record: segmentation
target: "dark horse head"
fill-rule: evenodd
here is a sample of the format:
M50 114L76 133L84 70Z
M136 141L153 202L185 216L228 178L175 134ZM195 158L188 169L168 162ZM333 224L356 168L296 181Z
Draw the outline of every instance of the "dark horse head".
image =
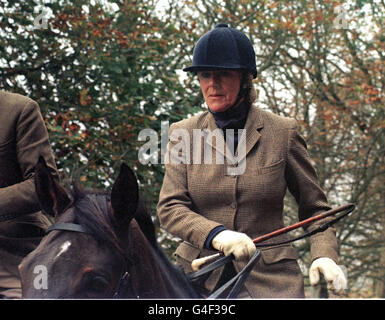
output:
M182 271L175 267L157 244L154 228L151 218L138 203L138 185L135 175L129 167L123 164L110 193L98 191L83 191L76 187L70 195L50 174L43 159L36 166L35 181L37 193L42 209L55 217L55 224L51 231L43 238L38 247L23 260L19 267L24 298L110 298L118 296L120 298L198 298Z

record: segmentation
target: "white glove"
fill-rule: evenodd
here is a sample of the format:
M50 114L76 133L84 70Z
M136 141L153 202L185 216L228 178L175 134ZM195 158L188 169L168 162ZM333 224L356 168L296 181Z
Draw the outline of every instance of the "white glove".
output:
M309 270L309 276L310 284L313 286L317 285L320 279L319 271L323 274L326 281L329 289L333 290L336 293L340 293L347 288L347 280L344 273L340 267L330 258L322 257L314 260Z
M219 233L213 238L212 242L212 246L216 249L223 252L227 256L233 254L236 260L245 260L250 259L256 250L255 244L253 242L246 234L228 230L224 230Z

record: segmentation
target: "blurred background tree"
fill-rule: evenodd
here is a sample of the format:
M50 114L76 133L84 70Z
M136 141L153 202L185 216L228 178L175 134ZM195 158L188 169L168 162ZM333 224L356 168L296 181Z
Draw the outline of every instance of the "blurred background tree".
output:
M39 103L48 128L59 171L63 177L71 178L81 164L87 165L79 179L85 187L108 187L115 177L116 170L123 161L135 169L142 188L142 192L150 207L155 208L164 168L160 165L143 165L138 158L138 150L145 142L138 142L138 133L145 128L151 128L160 134L161 121L178 121L192 110L186 107L189 97L185 96L177 72L181 58L177 55L176 46L182 46L180 35L183 31L176 28L170 18L164 15L160 20L155 11L155 1L66 1L0 1L0 88L29 96Z
M156 131L161 142L161 121L174 122L205 109L196 78L185 75L180 69L191 63L193 46L202 34L223 21L249 35L256 51L259 76L254 82L259 96L257 106L278 114L297 118L307 143L322 185L333 208L351 201L358 205L352 216L338 223L336 227L340 244L341 264L347 267L349 284L348 297L385 297L385 233L384 229L385 123L384 93L385 77L385 34L384 30L385 4L382 0L324 1L221 0L195 1L186 0L90 1L22 1L0 0L0 88L27 95L38 101L45 117L57 163L63 178L71 177L80 164L88 164L80 179L84 185L92 187L109 187L122 160L135 168L144 196L153 212L156 224L155 207L165 168L158 156L158 163L144 165L139 161L138 150L146 142L137 140L139 132L147 127ZM307 240L295 244L300 254L300 262L308 289L307 272L310 265ZM158 227L159 240L171 255L179 241ZM286 224L297 221L297 206L289 194L286 200Z

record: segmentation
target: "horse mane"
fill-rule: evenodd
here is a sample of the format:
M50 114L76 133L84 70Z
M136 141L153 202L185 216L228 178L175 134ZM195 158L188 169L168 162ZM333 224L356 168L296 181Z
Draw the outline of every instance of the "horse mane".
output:
M167 283L173 284L172 289L175 293L175 297L180 297L201 298L193 288L191 284L187 279L182 268L174 264L169 258L159 244L157 240L154 222L153 221L150 212L146 206L146 202L142 201L139 204L135 217L140 229L151 245L157 257L158 267L163 270L162 277L167 278Z
M162 262L160 263L161 267L165 271L164 274L170 283L176 283L179 285L172 286L176 293L176 297L201 298L201 297L195 290L192 285L187 278L182 268L172 263L165 253L157 243L156 246L155 251L159 258Z

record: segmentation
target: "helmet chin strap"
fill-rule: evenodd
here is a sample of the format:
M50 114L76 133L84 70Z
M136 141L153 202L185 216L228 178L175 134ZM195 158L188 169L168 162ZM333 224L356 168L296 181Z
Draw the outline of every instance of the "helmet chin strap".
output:
M237 97L235 101L226 111L229 110L229 111L237 107L244 98L246 94L246 90L245 86L246 80L246 74L244 73L242 73L241 81L239 91Z
M236 101L234 103L229 109L236 108L244 97L245 96L245 92L244 88L241 87L238 94Z

